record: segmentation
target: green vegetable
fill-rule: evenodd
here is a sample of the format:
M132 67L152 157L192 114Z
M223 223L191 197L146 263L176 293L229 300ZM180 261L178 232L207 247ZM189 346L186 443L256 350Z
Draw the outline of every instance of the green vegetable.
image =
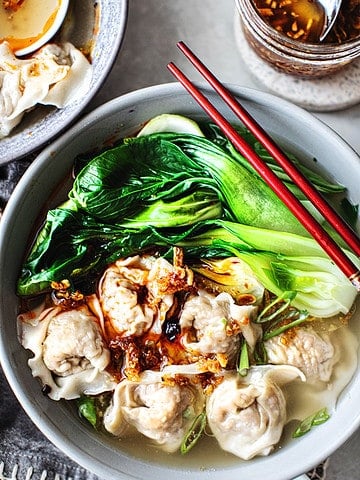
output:
M86 396L81 396L77 401L77 405L79 413L82 416L95 428L97 424L97 415L94 398Z
M246 141L246 142L252 146L255 151L267 164L273 171L293 192L300 199L304 199L304 196L300 189L296 186L274 159L254 136L251 132L244 127L236 126L235 128ZM304 165L292 154L284 150L284 151L289 158L297 167L311 182L321 193L342 193L346 190L344 186L331 182ZM242 155L238 152L223 134L217 125L211 124L203 124L202 129L206 134L207 138L211 140L218 145L222 146L229 153L233 156L247 169L257 175L256 171Z
M288 323L280 325L275 328L272 327L271 331L266 331L263 335L262 340L265 341L269 339L279 335L290 329L303 323L307 320L309 316L306 311L301 311L297 310L292 310L285 316L281 316L278 320L277 324L281 324L283 320L286 320ZM293 317L295 320L290 321Z
M161 114L154 117L147 122L138 134L137 136L142 136L149 135L154 133L167 132L172 132L192 134L199 136L204 136L204 135L198 123L191 119L182 115L170 114Z
M161 199L168 201L189 192L196 187L217 188L211 178L205 173L204 169L187 156L175 145L157 136L133 138L126 143L102 153L89 162L79 173L76 177L69 197L76 207L104 222L120 223L128 220L152 203Z
M221 228L210 229L198 235L184 239L179 245L197 247L197 254L210 257L215 254L213 248L217 247L219 253L220 247L225 252L237 256L248 264L260 282L271 292L280 297L287 291L297 292L291 303L300 310L306 310L312 315L322 317L329 317L340 312L347 313L354 301L356 295L356 291L349 281L338 269L313 239L283 232L278 232L256 228L222 220L214 222ZM353 261L359 266L359 259L349 253Z
M313 426L317 426L327 421L330 417L326 408L324 408L304 419L296 429L293 434L293 438L299 437L307 433L311 430Z
M275 224L277 229L297 233L306 233L304 228L266 183L262 181L259 177L245 167L235 158L226 153L222 148L205 138L186 135L165 133L156 135L165 139L173 144L178 146L185 155L195 161L217 184L220 194L233 217L237 222L262 228L273 229Z
M358 217L359 210L359 206L357 205L352 205L348 199L347 198L343 198L340 203L340 207L342 216L347 220L349 224L353 226L354 229L356 229L356 224Z
M297 292L292 304L298 308L308 310L311 315L322 317L328 317L341 312L347 313L355 299L354 290L350 286L347 278L339 272L338 268L327 258L311 256L283 256L279 254L264 252L239 252L238 256L244 260L251 267L261 283L270 291L277 295L282 295L284 291L292 290Z
M248 348L246 341L244 341L241 347L240 354L239 362L237 370L240 375L245 377L250 367Z
M356 293L354 287L317 245L315 241L309 238L272 231L266 231L222 220L201 222L184 230L170 232L150 227L135 229L101 223L79 212L58 209L49 212L45 230L46 242L38 241L24 266L18 284L18 292L23 295L34 295L49 288L51 281L59 281L67 278L73 283L83 282L89 287L89 278L94 277L108 264L120 257L138 253L149 247L156 245L166 247L174 245L182 246L189 258L196 257L237 256L250 266L258 280L275 295L280 296L286 291L297 292L292 304L300 309L308 310L310 314L325 317L348 311L353 303ZM285 253L292 252L291 256L277 253L283 242Z
M135 215L121 225L136 228L147 226L152 226L162 228L166 228L187 226L199 221L221 217L223 210L221 203L218 197L214 192L203 189L199 189L189 194L181 197L172 201L158 200L144 208L139 214Z
M199 414L194 420L189 430L185 436L181 444L180 449L181 454L185 454L189 452L195 445L201 436L206 427L207 419L206 414L205 410Z
M304 229L287 208L260 178L222 148L205 138L189 134L160 133L147 136L126 139L122 145L101 154L90 162L79 172L69 196L77 206L103 221L126 221L155 201L161 199L170 201L200 186L215 190L225 206L238 222L265 228L301 233L305 233Z
M155 231L147 228L132 229L100 222L80 211L75 211L64 208L58 208L48 212L45 224L27 259L24 263L17 287L19 294L24 296L35 295L49 290L52 281L59 281L67 279L77 288L84 289L84 294L93 287L92 282L103 268L120 257L138 253L150 245L154 245L161 241Z
M256 323L262 323L274 320L277 317L287 309L296 295L296 292L290 291L285 291L281 296L276 298L265 307L256 318ZM280 304L278 308L274 309L278 304Z
M247 263L263 285L278 297L288 290L296 292L293 305L317 316L329 316L348 311L356 295L355 288L329 259L315 241L304 234L304 229L264 182L235 155L225 138L212 141L202 136L179 133L155 133L151 135L125 139L121 145L102 153L91 160L79 162L82 166L76 177L67 202L48 213L44 225L23 265L17 288L19 295L35 295L49 289L52 281L68 280L77 288L83 288L90 294L97 276L107 265L120 257L132 255L154 247L161 250L165 256L174 244L183 247L187 260L235 255ZM356 264L360 259L352 258Z
M265 341L282 333L302 323L308 319L309 315L306 310L299 310L292 307L292 305L297 293L293 291L285 291L281 296L276 298L265 307L256 318L256 323L260 323L263 324L263 335L262 340Z

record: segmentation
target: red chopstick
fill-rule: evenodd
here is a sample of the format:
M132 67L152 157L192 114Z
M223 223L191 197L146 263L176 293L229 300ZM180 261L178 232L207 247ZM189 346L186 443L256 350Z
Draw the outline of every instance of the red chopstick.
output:
M360 272L357 267L301 203L273 172L267 165L246 142L231 125L199 90L178 68L175 64L171 62L168 67L171 72L188 91L204 110L221 129L226 136L266 182L320 245L328 255L349 279L359 292L360 290ZM190 52L190 56L196 60L196 64L201 64L202 66L200 71L206 69L196 57L192 54L186 46L181 42L179 45L182 50L186 51L186 55ZM211 73L212 77L212 81L221 86L220 91L224 88ZM338 233L342 236L342 232L337 229ZM231 101L236 102L234 96Z
M360 256L360 240L356 233L350 227L327 202L324 198L299 170L295 166L288 157L247 111L216 78L210 71L186 45L184 42L179 42L178 47L221 97L234 112L243 123L259 141L283 169L329 223L339 234L356 255Z
M356 233L350 227L327 202L324 198L299 170L295 166L288 157L249 113L231 94L189 48L183 42L179 42L178 47L216 91L244 124L266 149L311 202L330 224L339 234L356 255L360 256L360 240Z

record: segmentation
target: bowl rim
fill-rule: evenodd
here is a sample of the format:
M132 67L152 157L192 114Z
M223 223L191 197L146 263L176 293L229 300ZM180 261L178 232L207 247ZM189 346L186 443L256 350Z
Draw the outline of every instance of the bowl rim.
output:
M119 108L130 108L148 98L163 95L172 96L185 92L180 84L174 82L144 88L126 94L109 101L89 113L85 116L40 153L21 178L5 208L3 216L0 222L0 239L11 234L17 207L22 205L25 186L34 179L41 170L44 164L53 162L55 152L65 143L76 136L77 132L104 120L109 114ZM12 366L7 352L6 341L0 328L0 361L5 375L13 391L27 414L50 441L71 458L79 464L100 476L112 475L112 478L124 479L129 477L121 474L93 457L90 452L86 451L79 445L70 445L68 436L55 431L51 421L44 412L40 412L30 399L25 396L20 382ZM286 463L286 472L273 472L274 463L271 455L262 459L265 468L269 468L269 480L288 480L290 477L278 476L288 474L294 477L308 471L331 454L353 434L360 425L360 411L355 408L360 402L360 389L344 399L353 415L352 420L344 418L345 408L342 409L341 418L345 428L340 431L328 428L333 433L325 443L320 429L312 432L311 445L322 445L320 454L312 447L309 458L302 459L301 467L296 464L296 457L292 450L290 456ZM227 84L227 88L238 96L262 105L276 102L276 107L285 115L290 113L303 121L315 122L320 133L331 134L335 141L360 165L360 159L355 150L327 125L310 113L301 108L273 95L250 88ZM198 472L190 471L194 478L204 479L208 478L209 471ZM187 478L188 471L179 476L179 471L168 468L166 474L173 473L180 478ZM0 242L0 263L5 254L6 247L5 242ZM210 472L214 479L222 479L222 471L218 477L214 471ZM297 446L302 445L305 437L297 440ZM210 90L199 81L198 85L204 90ZM3 287L0 282L0 301L3 294ZM160 473L162 469L155 466L153 471ZM144 471L150 467L142 464ZM236 469L230 469L229 472L236 473Z

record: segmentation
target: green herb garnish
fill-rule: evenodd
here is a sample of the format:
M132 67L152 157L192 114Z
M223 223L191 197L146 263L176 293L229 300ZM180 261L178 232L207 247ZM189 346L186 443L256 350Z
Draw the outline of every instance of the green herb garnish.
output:
M97 413L94 399L91 397L85 396L81 396L77 401L77 405L79 414L83 417L95 428L96 428L97 422Z
M302 436L311 430L312 427L320 425L328 420L330 417L326 407L325 407L306 418L302 421L293 433L292 437L295 438Z
M247 343L248 342L244 341L241 348L239 362L237 370L238 372L241 376L245 376L247 373L250 366L248 348Z
M185 436L181 444L180 449L181 454L185 454L189 452L194 446L197 442L202 434L206 426L207 419L205 409L195 418L189 430Z

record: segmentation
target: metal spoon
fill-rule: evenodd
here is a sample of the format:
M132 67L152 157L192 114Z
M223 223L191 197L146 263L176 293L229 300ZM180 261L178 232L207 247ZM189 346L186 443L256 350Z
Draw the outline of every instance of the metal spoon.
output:
M324 24L323 29L320 36L320 41L323 41L328 34L334 24L338 14L341 6L342 0L319 0L319 4L320 3L324 9L325 13L325 20Z

